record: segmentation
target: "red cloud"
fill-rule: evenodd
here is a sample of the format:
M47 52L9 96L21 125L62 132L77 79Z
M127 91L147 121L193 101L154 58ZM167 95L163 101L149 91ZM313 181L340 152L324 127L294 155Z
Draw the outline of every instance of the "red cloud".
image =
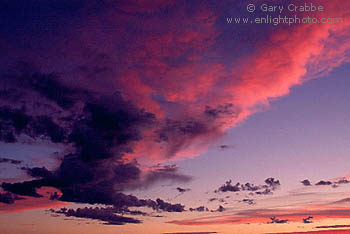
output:
M338 7L347 3L335 1L321 1L327 10L314 16L321 17L343 17L343 24L303 24L290 27L281 27L275 30L266 41L258 42L256 51L234 62L230 60L225 61L219 60L220 56L213 49L219 34L213 23L217 18L209 8L204 6L198 10L194 16L185 15L176 19L173 26L171 17L157 24L155 36L149 36L137 41L134 50L130 50L128 54L128 61L134 64L133 69L126 69L123 74L122 81L123 87L127 90L126 95L141 106L155 113L159 119L169 118L180 120L192 118L208 123L212 130L195 137L184 137L181 142L170 142L154 143L153 135L145 135L146 140L138 144L135 151L128 158L138 157L162 160L182 156L191 157L199 154L206 150L207 146L227 129L233 127L263 106L268 106L271 100L288 94L292 86L303 84L306 80L324 75L335 67L349 60L349 14L350 7ZM238 112L234 115L224 115L210 122L203 113L206 106L214 108L228 104L233 105ZM181 16L185 13L176 12L176 16ZM135 64L139 67L135 72ZM198 29L193 28L195 24Z

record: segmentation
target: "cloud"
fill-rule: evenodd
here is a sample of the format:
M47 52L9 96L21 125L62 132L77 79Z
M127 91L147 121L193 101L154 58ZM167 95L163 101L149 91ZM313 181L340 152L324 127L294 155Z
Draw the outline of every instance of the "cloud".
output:
M346 228L350 227L350 225L331 225L329 226L317 226L314 228L325 228L323 229L330 228Z
M200 212L209 211L209 209L203 206L200 206L196 208L189 208L189 211L196 211Z
M4 203L0 203L0 213L9 213L25 211L25 210L42 209L59 208L64 206L68 204L67 203L55 200L50 200L50 196L55 193L60 194L62 193L56 189L55 189L47 187L43 187L36 191L41 196L37 197L32 197L26 196L18 197L19 196L13 194L12 197L14 196L19 198L21 199L16 199L15 198L14 203L8 204Z
M83 208L77 208L76 210L72 209L61 208L61 209L57 211L51 210L51 212L59 214L63 214L68 217L73 217L84 218L103 221L105 225L123 225L129 223L141 223L141 221L133 218L118 215L117 216L113 210L114 209L106 208L98 208L100 207L90 208L87 207Z
M332 182L330 181L324 181L322 180L320 181L315 184L316 186L323 185L332 185Z
M210 211L212 212L222 212L226 210L223 206L219 205L219 207L215 210Z
M161 199L151 200L138 199L134 196L121 193L124 189L137 188L151 185L158 181L166 180L186 182L192 178L178 173L177 165L158 167L144 172L135 161L126 162L122 160L124 155L133 150L133 143L142 140L142 132L155 124L156 119L153 114L146 112L127 101L118 93L110 95L98 95L88 90L72 88L62 83L57 76L28 70L25 74L8 76L12 79L7 82L11 85L17 85L27 91L27 95L39 95L38 101L42 108L28 109L24 106L16 109L6 106L0 107L0 123L3 127L1 130L2 142L16 142L18 137L24 134L34 139L45 139L55 143L59 143L67 148L68 153L64 156L57 168L51 171L44 167L21 167L28 175L36 179L14 183L2 183L2 188L6 191L23 196L42 197L36 190L45 187L51 187L59 189L63 194L51 196L51 199L57 199L61 201L81 203L112 205L118 208L134 206L138 207L144 206L169 212L184 212L184 206L180 204L172 204L165 202ZM26 100L22 100L24 104L31 105ZM54 117L49 116L54 109ZM54 91L56 86L59 93ZM25 80L19 82L20 78Z
M17 200L23 200L24 198L19 197L13 194L8 192L2 193L0 191L0 203L11 204L12 204Z
M178 187L176 188L178 192L183 193L190 191L192 190L188 188L184 188Z
M232 148L232 146L228 145L219 145L218 148L222 150L226 150Z
M312 223L311 219L313 219L313 217L311 216L306 217L308 218L303 218L303 223Z
M24 161L21 160L18 160L6 158L0 158L0 163L8 163L16 165L20 164Z
M340 186L338 185L349 184L350 182L350 181L345 178L346 177L340 177L342 178L338 178L331 181L329 180L321 180L316 183L315 182L315 186L325 186L332 185L333 188L336 188ZM300 182L305 186L312 186L311 182L308 180L306 179Z
M146 188L155 184L162 181L168 181L172 183L186 183L194 179L190 176L182 174L179 172L179 168L178 166L174 164L168 165L159 165L159 164L146 169L141 179L137 185L136 183L136 187L141 188Z
M331 203L332 204L345 204L350 203L350 198L345 198Z
M232 180L227 181L224 185L220 186L215 192L233 192L248 191L253 192L258 195L263 195L272 194L272 191L276 190L280 185L280 181L273 178L268 178L264 181L266 185L256 185L249 183L241 184L238 182L234 185L231 184Z
M9 55L3 66L11 64L16 58L29 57L37 67L23 62L12 69L1 70L1 93L11 95L1 95L0 120L0 141L8 143L22 142L22 137L26 136L34 140L42 140L61 144L67 152L56 169L49 171L39 167L25 169L35 180L14 183L2 183L3 189L21 195L43 198L37 190L46 186L56 188L61 191L60 200L81 203L115 205L159 206L157 201L148 201L123 194L126 188L141 186L140 181L160 181L163 175L166 180L188 181L189 177L169 171L144 171L133 159L155 162L196 156L202 153L229 128L233 127L258 110L261 105L267 107L272 99L287 95L292 87L303 83L309 78L328 71L350 59L346 52L349 48L348 37L348 4L341 1L324 2L329 15L335 12L345 20L343 25L295 25L292 35L289 28L281 27L244 57L232 60L232 53L224 53L217 48L222 44L222 32L216 22L221 16L218 12L226 6L224 2L213 8L205 3L194 7L193 3L182 4L174 2L169 4L158 1L148 5L140 1L132 3L123 2L104 4L97 14L91 14L92 5L79 4L78 9L57 12L59 17L52 17L44 11L43 20L39 23L35 14L28 11L25 17L14 14L18 6L10 4L9 18L16 18L16 23L2 26L11 32L3 35L2 40L11 47L1 48L1 53ZM276 181L267 181L257 189L253 184L236 186L229 183L222 190L232 191L239 190L268 194L280 185ZM66 29L52 35L42 21L50 25ZM78 15L77 22L68 20L67 12L71 15ZM55 5L61 3L50 3L50 9L63 9ZM31 35L40 35L40 48L38 49L37 37ZM177 17L162 17L165 12ZM338 5L344 6L339 12ZM135 41L135 31L139 34Z
M156 200L157 204L157 207L159 207L159 209L169 212L183 212L184 210L184 206L180 204L172 204L162 201L164 200L158 199Z
M254 199L242 199L242 203L243 202L249 205L254 205L255 203Z
M300 182L305 186L311 186L312 185L310 181L306 179Z
M241 190L241 188L240 183L236 183L235 185L231 185L232 180L230 180L228 181L217 190L215 191L220 192L237 192Z
M272 222L266 222L269 224L275 224L273 223L279 224L283 224L288 222L288 220L286 219L279 219L275 217L270 217L271 221Z

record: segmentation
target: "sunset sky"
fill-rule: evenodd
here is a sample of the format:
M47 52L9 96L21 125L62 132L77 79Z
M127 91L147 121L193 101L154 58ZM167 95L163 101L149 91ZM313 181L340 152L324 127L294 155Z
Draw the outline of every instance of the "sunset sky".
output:
M0 234L115 234L209 234L213 233L272 234L344 234L350 232L350 0L129 0L107 1L73 0L11 0L0 3Z

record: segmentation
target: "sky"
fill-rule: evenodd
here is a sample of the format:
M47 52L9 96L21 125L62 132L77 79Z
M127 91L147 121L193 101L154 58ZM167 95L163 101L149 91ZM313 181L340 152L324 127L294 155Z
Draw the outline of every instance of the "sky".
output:
M120 233L131 234L209 234L213 233L272 234L336 234L350 233L350 170L349 166L350 112L348 101L350 97L350 1L237 0L173 0L67 1L14 1L0 2L0 182L0 232L6 234Z

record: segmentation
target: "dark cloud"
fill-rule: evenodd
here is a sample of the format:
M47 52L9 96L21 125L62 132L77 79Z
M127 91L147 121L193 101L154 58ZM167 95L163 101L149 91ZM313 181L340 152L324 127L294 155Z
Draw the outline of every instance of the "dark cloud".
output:
M274 189L279 187L280 185L280 184L279 180L275 180L274 178L267 178L265 181L266 184L274 190Z
M273 178L267 178L264 185L256 185L249 183L241 184L238 182L234 185L230 184L233 182L231 180L227 181L224 185L220 186L215 192L233 192L248 191L253 192L258 195L263 195L272 194L272 191L276 190L280 185L280 181Z
M12 204L17 200L23 200L24 198L19 197L9 192L1 193L0 191L0 203L11 204Z
M310 181L307 179L304 180L300 182L305 186L311 186L312 185Z
M39 188L46 185L45 181L41 180L30 180L32 181L28 181L16 183L9 183L3 182L1 186L6 191L19 195L37 197L42 197L42 195L41 195L36 192L36 188Z
M343 204L350 203L350 198L345 198L331 203L332 204Z
M208 106L206 106L204 113L208 116L215 118L225 117L229 116L233 118L237 118L241 111L241 109L237 106L234 105L230 103L231 104L219 105L215 108Z
M339 228L346 228L350 227L350 225L331 225L329 226L318 226L314 227L319 229L322 228L323 229L330 228L334 229Z
M311 216L306 217L308 218L303 218L303 223L312 223L311 219L313 219L313 217Z
M218 148L222 150L226 150L232 148L232 146L228 145L219 145Z
M32 177L39 178L48 178L53 177L52 171L51 173L47 168L43 167L39 168L39 167L30 168L26 167L21 167L22 170L25 170L28 175Z
M4 74L3 77L8 84L17 89L29 90L37 94L41 97L52 102L65 109L70 108L77 102L78 98L82 98L84 95L88 95L88 91L78 88L74 88L64 84L63 80L56 74L52 73L43 73L39 72L37 68L32 64L24 61L20 61L10 70L15 70L13 73L13 71L9 74Z
M242 199L242 202L246 203L250 205L254 205L255 203L256 202L252 199Z
M196 211L200 212L209 211L209 209L203 206L200 206L196 208L189 208L189 211Z
M288 222L288 220L286 219L279 219L275 217L270 217L271 221L272 222L268 222L268 224L275 224L273 223L279 224L283 224Z
M178 192L183 193L190 191L192 190L188 188L184 188L178 187L176 188Z
M337 184L346 184L350 183L350 180L347 180L343 178L344 179L341 179L335 182Z
M170 119L166 119L164 124L156 131L157 137L157 141L161 143L167 143L167 148L166 157L171 157L174 155L186 146L186 144L194 139L205 135L212 134L217 131L215 126L209 120L209 122L202 119L188 118L187 119L177 120Z
M68 153L63 156L57 168L51 171L44 167L22 167L21 169L34 179L28 181L13 183L2 183L1 187L6 191L19 195L37 197L41 197L36 190L44 186L53 187L60 190L61 194L51 194L50 199L77 203L100 204L113 206L115 210L121 210L126 211L128 207L149 207L157 211L176 212L184 212L184 206L180 204L172 204L159 199L140 199L132 195L124 195L123 190L148 186L162 180L168 180L176 182L188 182L192 177L180 174L176 165L159 166L143 173L136 161L124 162L122 158L124 154L133 152L134 143L142 140L142 132L154 126L157 122L155 115L138 108L130 102L125 100L120 93L108 94L98 94L89 90L70 86L64 83L58 75L40 73L28 64L22 63L14 74L4 76L4 82L9 86L23 93L23 98L19 101L19 107L0 106L0 141L8 143L17 142L19 138L25 135L35 139L44 139L55 143L59 143L66 148ZM125 219L105 213L106 210L81 209L64 212L63 214L73 216L84 216L108 222L109 224L118 223L139 222L132 219ZM178 127L177 131L181 131L185 134L194 134L200 128L192 121ZM32 108L32 100L37 101L38 108ZM15 162L3 158L2 162ZM166 129L168 135L172 129Z
M232 180L230 180L228 181L217 190L215 191L218 192L236 192L241 191L241 187L240 183L236 183L235 185L230 184L232 183Z
M271 189L267 188L266 187L263 191L259 191L255 192L255 194L260 195L267 195L272 194L272 193Z
M323 185L332 185L332 182L330 181L324 181L322 180L320 181L315 184L316 186Z
M212 212L222 212L226 210L223 206L219 205L219 207L215 210L210 211Z
M157 204L157 207L162 210L169 212L183 212L184 210L184 206L180 204L172 204L162 201L164 200L158 199L156 200Z
M20 164L24 161L21 160L18 160L6 158L0 158L0 163L8 163L16 165Z
M224 198L212 198L208 199L208 202L219 201L217 202L225 203L226 202ZM226 196L226 198L229 198L229 196Z
M34 139L41 138L46 138L50 140L55 143L59 143L63 142L64 138L64 130L56 123L55 123L51 117L42 115L36 116L32 116L27 114L25 108L23 107L20 109L15 109L8 106L0 106L0 141L7 143L13 143L17 142L18 138L22 133Z
M333 186L331 187L336 188L340 186L341 185L345 184L349 184L350 182L350 180L348 180L344 178L341 178L337 180L332 182L333 181L325 180L320 180L319 182L315 183L315 186ZM305 186L310 186L312 185L310 181L306 179L300 182Z
M123 225L129 223L141 223L141 221L130 217L121 216L115 214L115 210L112 208L100 208L98 207L94 208L90 208L84 207L86 208L79 208L75 210L73 209L61 208L59 211L51 210L51 212L59 214L63 214L68 217L71 217L84 218L103 221L105 225Z
M173 183L176 182L184 183L189 182L193 178L190 176L182 174L179 172L179 168L177 165L173 164L171 165L157 165L150 168L150 170L146 171L143 179L140 184L137 184L137 187L142 187L146 188L161 181L169 181Z

